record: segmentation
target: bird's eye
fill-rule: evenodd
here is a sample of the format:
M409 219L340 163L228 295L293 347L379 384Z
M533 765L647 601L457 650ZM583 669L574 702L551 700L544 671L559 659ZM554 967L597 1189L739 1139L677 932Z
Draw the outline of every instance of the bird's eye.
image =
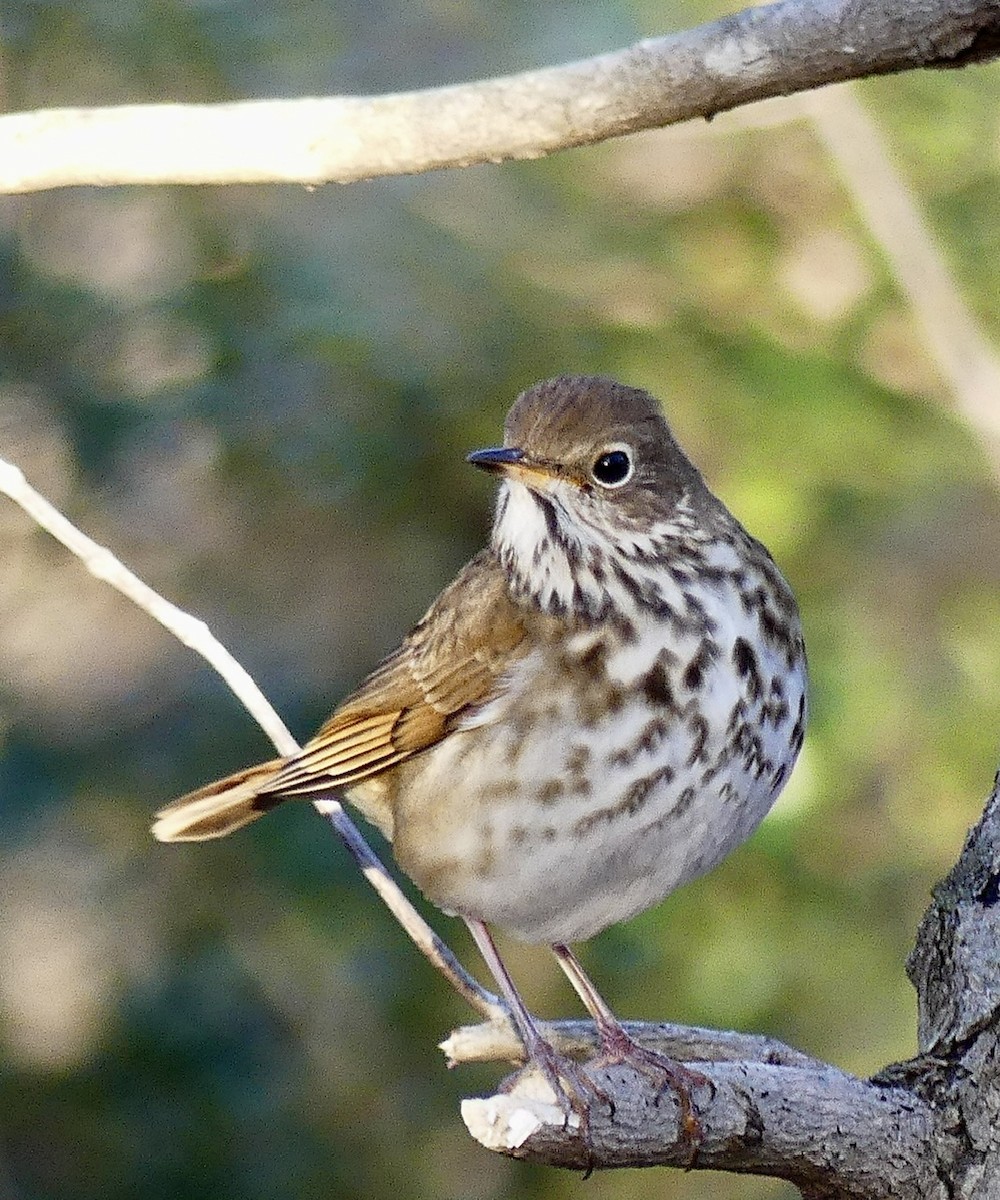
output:
M591 468L591 475L598 484L609 489L620 487L631 478L633 471L633 462L631 454L627 449L615 447L605 451L597 457Z

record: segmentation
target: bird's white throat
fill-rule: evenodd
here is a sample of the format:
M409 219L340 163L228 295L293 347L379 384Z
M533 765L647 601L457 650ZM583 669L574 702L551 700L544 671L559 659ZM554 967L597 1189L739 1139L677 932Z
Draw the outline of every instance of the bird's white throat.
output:
M654 571L652 564L668 543L675 544L678 569L682 569L682 543L701 540L685 503L678 504L674 520L657 522L645 529L631 527L603 512L599 504L581 506L573 484L556 480L544 494L533 493L524 483L508 478L501 486L492 538L492 544L511 580L515 595L533 599L543 611L559 615L584 608L593 614L602 610L608 598L619 602L619 607L631 608L631 602L622 602L622 575L628 574L639 588L652 589L668 601L679 599L678 581L664 580L662 571ZM735 556L723 546L721 553L734 561L719 565L735 565ZM663 595L664 585L674 595Z

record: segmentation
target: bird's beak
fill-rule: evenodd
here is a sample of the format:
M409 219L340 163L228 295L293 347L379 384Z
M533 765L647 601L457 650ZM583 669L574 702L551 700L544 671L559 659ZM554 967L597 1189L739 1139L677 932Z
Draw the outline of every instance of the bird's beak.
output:
M518 448L506 447L479 450L471 453L467 457L467 462L491 473L505 474L509 468L522 464L525 459L525 453Z
M518 447L500 447L476 451L467 455L467 462L487 472L515 478L527 483L534 482L537 487L543 480L550 485L555 473L550 463L533 459Z

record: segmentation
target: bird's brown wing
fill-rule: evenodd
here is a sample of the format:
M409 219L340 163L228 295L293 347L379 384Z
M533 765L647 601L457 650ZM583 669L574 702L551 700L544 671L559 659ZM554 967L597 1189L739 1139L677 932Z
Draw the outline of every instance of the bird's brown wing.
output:
M520 614L509 598L504 576L491 552L484 551L470 562L442 594L397 651L390 655L339 708L297 755L292 756L262 790L261 795L286 796L301 795L349 785L387 769L436 743L470 710L489 701L502 686L502 676L524 652L525 629Z
M287 797L311 795L355 784L381 772L433 745L462 717L500 693L504 673L526 652L525 629L519 612L510 599L500 567L490 551L483 551L461 571L407 638L340 707L298 754L246 769L181 797L159 812L152 833L162 841L199 840L220 837L252 821Z

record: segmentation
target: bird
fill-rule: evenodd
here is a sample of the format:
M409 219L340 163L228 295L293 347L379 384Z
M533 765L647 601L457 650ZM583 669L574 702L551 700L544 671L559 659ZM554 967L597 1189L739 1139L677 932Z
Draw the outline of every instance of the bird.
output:
M436 906L465 920L511 1011L528 1056L564 1096L567 1067L543 1036L498 953L490 929L494 926L526 942L548 944L595 1022L604 1059L657 1070L677 1094L687 1129L697 1130L691 1091L705 1077L635 1043L586 974L571 946L636 915L715 866L749 837L782 791L804 741L808 668L795 596L769 554L716 497L678 444L654 396L601 375L564 375L538 383L519 394L505 420L503 445L469 454L467 460L499 483L491 536L414 627L297 753L253 766L183 796L158 812L152 833L164 842L209 840L231 833L289 799L340 793L390 840L397 863Z

